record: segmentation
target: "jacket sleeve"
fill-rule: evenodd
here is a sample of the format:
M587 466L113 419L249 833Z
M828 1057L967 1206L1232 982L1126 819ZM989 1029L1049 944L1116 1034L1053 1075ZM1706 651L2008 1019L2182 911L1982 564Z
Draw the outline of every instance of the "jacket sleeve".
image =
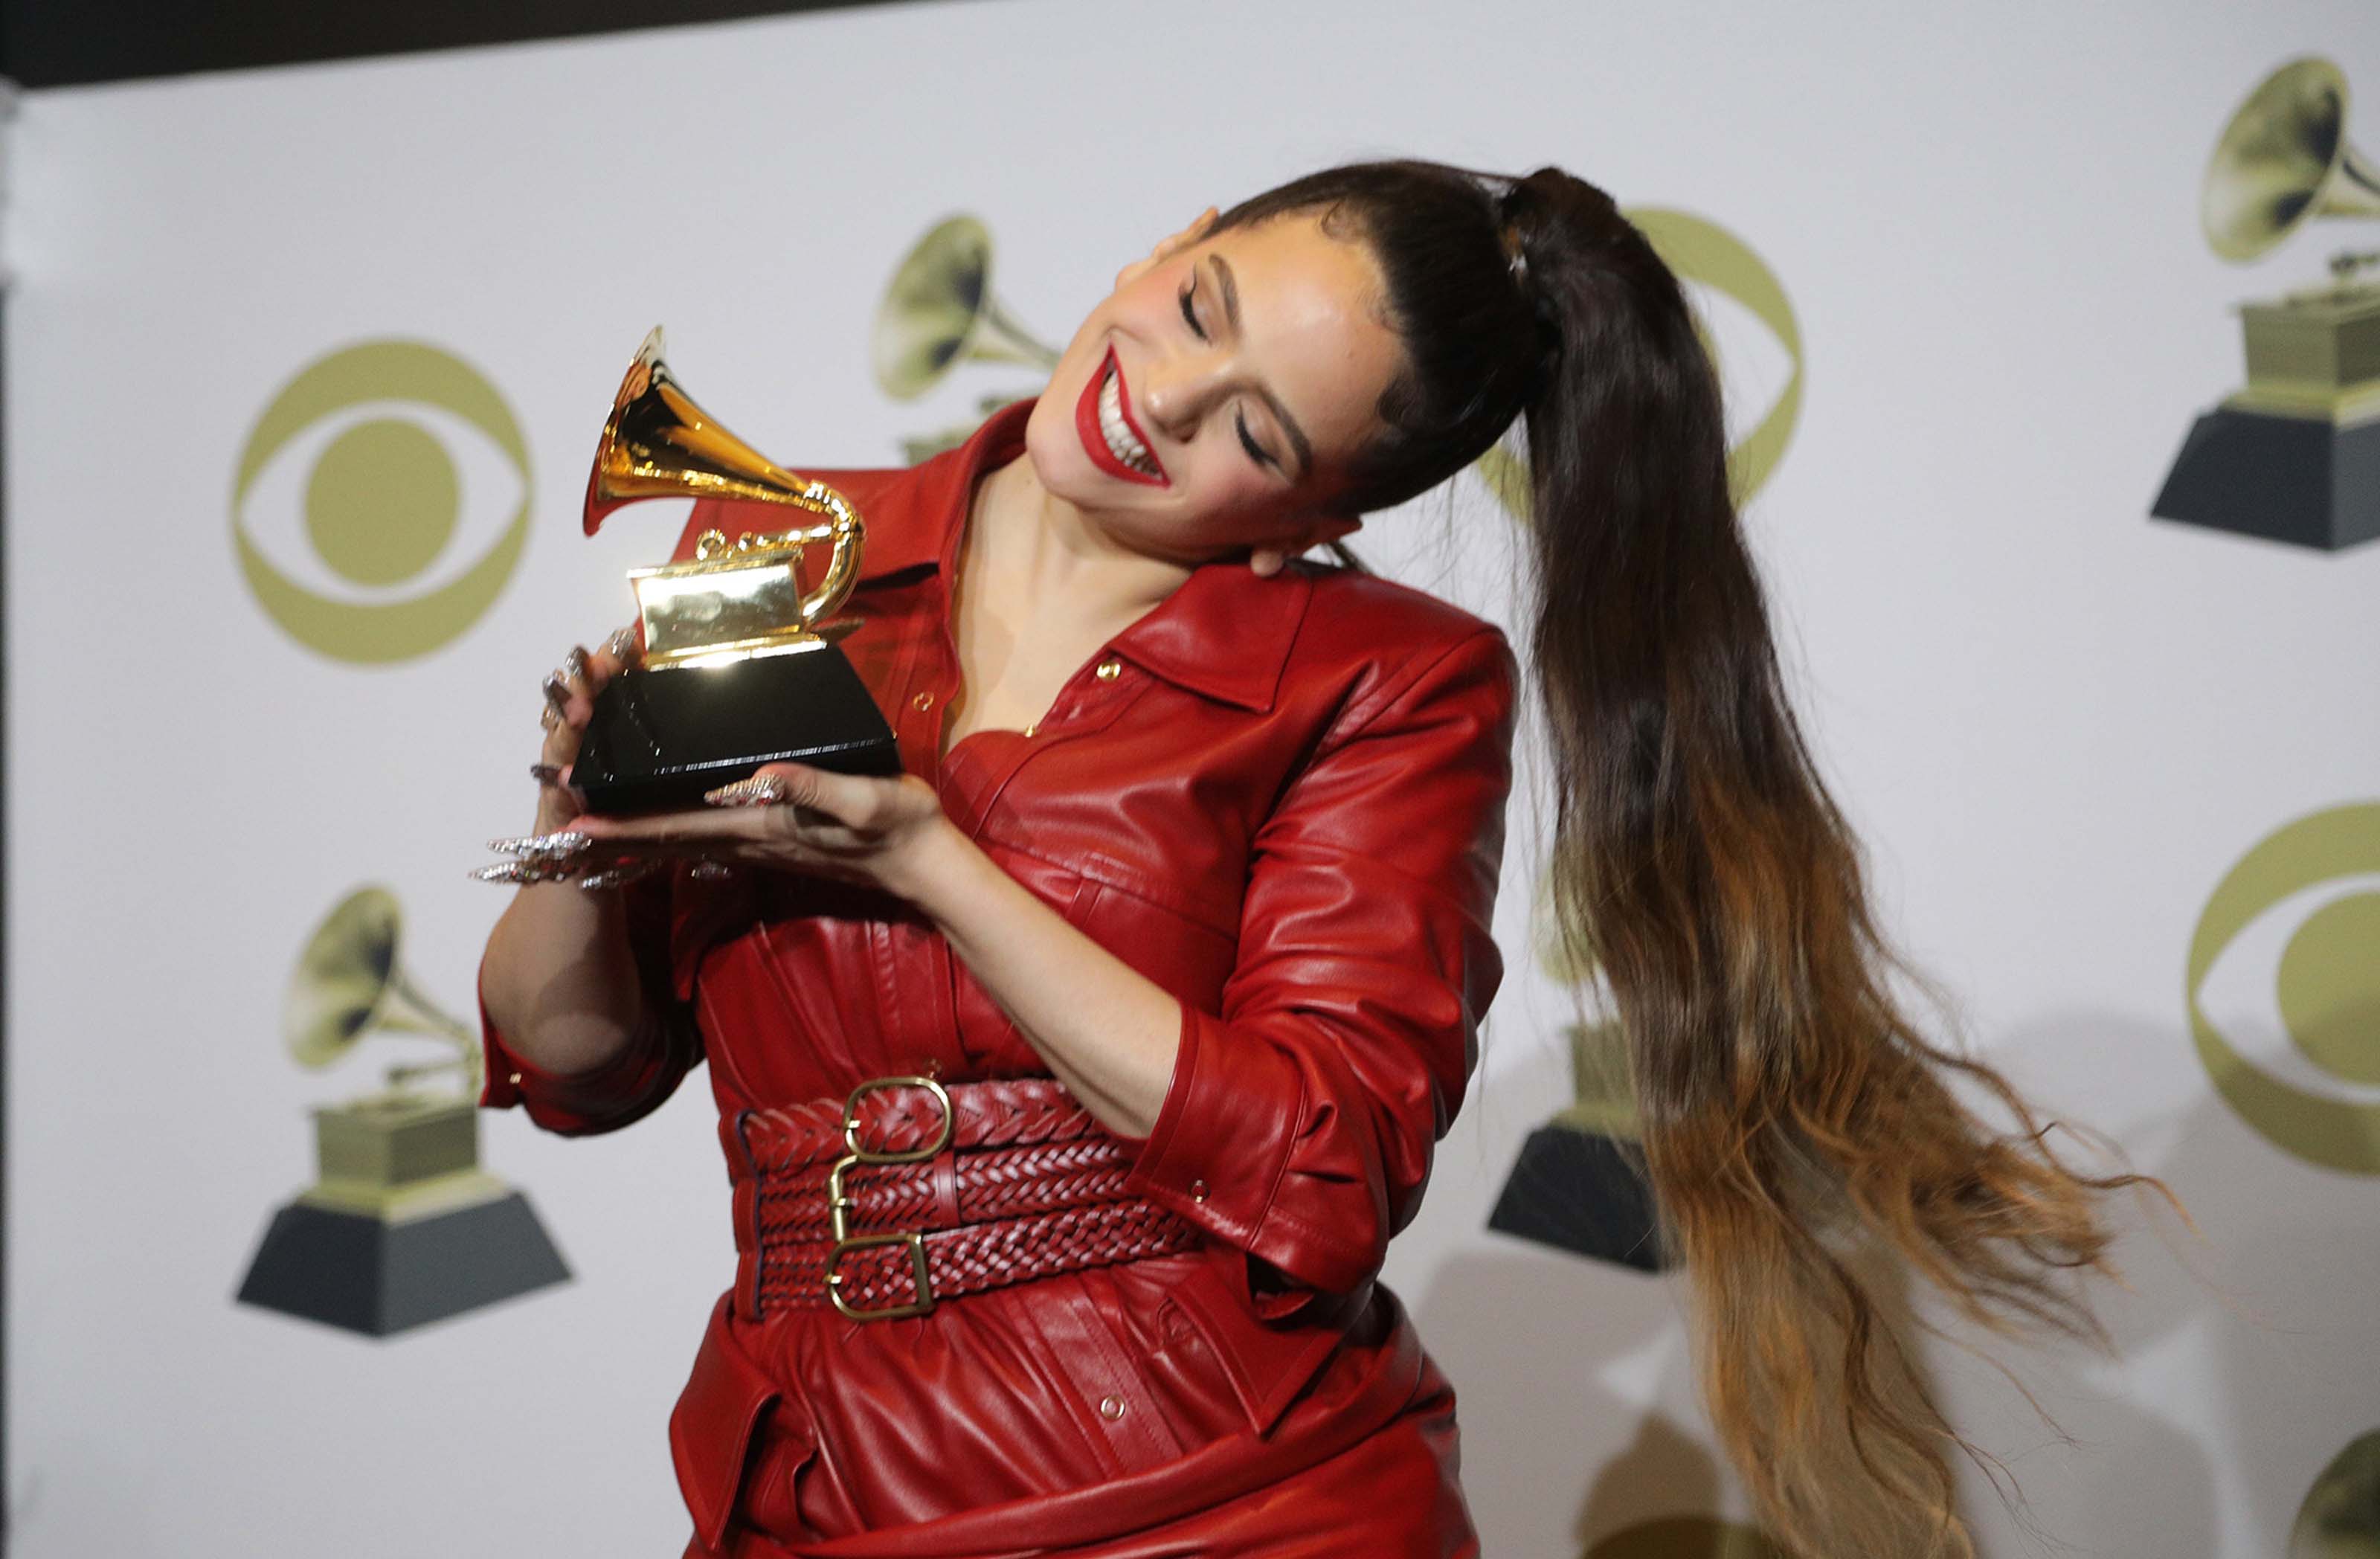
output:
M488 1014L482 995L479 1006L485 1070L480 1105L489 1108L522 1107L535 1125L561 1135L589 1135L624 1127L659 1108L704 1053L689 1004L681 999L673 978L671 943L674 888L678 873L650 877L625 887L630 942L647 1002L646 1017L633 1041L615 1060L589 1073L554 1074L532 1066L515 1054Z
M1317 1292L1349 1293L1378 1272L1389 1238L1416 1212L1435 1147L1457 1112L1476 1054L1476 1029L1502 977L1492 929L1510 784L1516 664L1503 632L1490 626L1445 648L1424 652L1343 713L1259 830L1242 910L1236 964L1213 1015L1184 1004L1179 1053L1160 1115L1135 1162L1135 1188L1250 1256L1251 1299L1270 1316L1300 1308Z

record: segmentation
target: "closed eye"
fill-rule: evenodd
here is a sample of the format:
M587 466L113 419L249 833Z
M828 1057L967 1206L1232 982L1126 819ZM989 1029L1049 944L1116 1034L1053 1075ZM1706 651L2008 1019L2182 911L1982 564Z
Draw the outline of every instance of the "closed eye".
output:
M1254 440L1243 411L1235 415L1235 427L1240 442L1251 460L1262 468L1280 469L1280 462ZM1197 283L1197 273L1194 267L1190 279L1179 295L1181 311L1187 326L1203 342L1209 340L1208 334L1196 318L1194 303Z
M1261 466L1277 468L1278 462L1254 441L1243 413L1234 418L1238 433L1244 447L1252 459Z
M1181 310L1186 323L1201 342L1208 339L1208 335L1196 317L1192 301L1196 287L1196 274L1194 271L1191 282L1180 294Z

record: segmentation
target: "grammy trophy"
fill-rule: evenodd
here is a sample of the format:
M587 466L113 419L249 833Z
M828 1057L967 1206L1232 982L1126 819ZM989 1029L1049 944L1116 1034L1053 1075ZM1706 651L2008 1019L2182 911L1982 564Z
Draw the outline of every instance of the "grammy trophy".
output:
M647 498L697 496L770 504L793 509L807 522L771 534L704 533L694 559L630 574L639 606L643 657L600 693L570 780L590 811L614 814L699 805L705 792L747 777L769 762L794 761L838 772L889 776L901 772L894 737L837 641L857 623L830 619L856 582L865 530L861 517L840 493L776 467L715 421L678 386L662 357L662 331L648 335L618 392L589 477L583 528L591 536L613 507ZM806 547L822 543L832 549L816 587L804 591L800 571Z

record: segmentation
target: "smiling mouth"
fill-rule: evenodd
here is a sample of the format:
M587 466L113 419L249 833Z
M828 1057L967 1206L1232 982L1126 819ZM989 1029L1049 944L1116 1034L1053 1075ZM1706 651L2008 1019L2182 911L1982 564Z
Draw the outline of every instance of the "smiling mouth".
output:
M1154 485L1169 485L1165 474L1133 420L1114 351L1111 348L1097 376L1086 387L1077 408L1078 432L1093 462L1112 476Z

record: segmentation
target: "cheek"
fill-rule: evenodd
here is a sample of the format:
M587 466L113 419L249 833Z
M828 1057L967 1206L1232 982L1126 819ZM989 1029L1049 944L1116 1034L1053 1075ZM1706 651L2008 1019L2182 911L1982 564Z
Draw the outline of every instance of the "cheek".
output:
M1196 450L1184 487L1195 493L1199 511L1216 519L1260 522L1270 518L1286 501L1279 483L1269 471L1255 467L1233 440Z

